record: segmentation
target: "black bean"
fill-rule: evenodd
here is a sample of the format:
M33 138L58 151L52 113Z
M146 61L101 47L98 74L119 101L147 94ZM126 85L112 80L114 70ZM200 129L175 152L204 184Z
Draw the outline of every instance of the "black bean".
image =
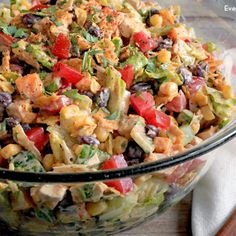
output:
M50 0L49 3L51 5L56 5L57 0Z
M158 42L157 51L159 51L163 49L168 49L172 48L173 42L171 39L167 38L165 39L160 39Z
M4 118L5 109L0 103L0 122L2 122Z
M190 67L191 70L193 75L196 76L200 77L205 78L206 72L207 70L208 72L209 67L207 63L203 62L200 63L200 64L193 66Z
M142 83L138 83L132 86L130 90L132 93L144 91L150 90L152 87L150 84L141 82Z
M17 119L16 119L12 117L7 118L5 119L6 125L8 128L13 128L20 123L19 122Z
M29 131L31 128L29 124L21 124L22 127L24 131L25 132Z
M149 16L155 15L160 13L161 12L157 9L151 9L149 14L151 15Z
M94 97L94 94L89 91L81 91L80 94L87 96L91 99L95 98Z
M22 22L29 28L31 28L33 25L34 24L42 18L40 17L30 13L25 14L22 18Z
M95 103L99 106L97 107L106 107L108 103L110 95L110 90L108 88L104 88L102 89L96 93L95 97L94 98Z
M133 141L130 141L128 144L128 145L126 149L125 154L128 159L142 159L144 152L141 148L142 147L139 147L137 143Z
M30 73L30 72L33 67L25 62L26 61L20 61L22 60L18 61L18 63L17 64L22 67L23 71L22 75L26 75Z
M0 104L5 108L9 106L12 102L12 98L10 94L6 92L0 92Z
M187 68L183 67L182 66L179 70L179 72L183 79L183 82L186 84L191 83L192 79L192 74Z
M51 154L53 152L49 141L44 148L44 154Z
M80 143L91 145L98 146L100 143L95 137L91 136L81 136L83 137L79 137L78 140Z
M146 125L146 130L147 136L153 139L154 138L158 135L159 131L160 130L156 127L152 125Z
M93 26L90 26L88 30L89 34L91 34L91 35L96 37L99 38L99 39L103 37L103 33L99 27L95 26L91 25Z

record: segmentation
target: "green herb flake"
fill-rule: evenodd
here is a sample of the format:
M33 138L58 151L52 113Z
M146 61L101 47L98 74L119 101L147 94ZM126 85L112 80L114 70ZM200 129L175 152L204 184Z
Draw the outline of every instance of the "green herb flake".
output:
M83 37L89 42L91 43L95 43L98 42L98 38L93 36L85 30L83 30L82 33Z
M82 98L81 97L80 94L79 94L77 89L72 89L68 90L62 94L74 100L78 100Z
M18 43L15 43L10 46L13 48L18 48L19 47Z
M114 120L118 119L120 115L119 112L115 111L117 112L114 112L105 118L105 119L110 120Z
M113 21L113 17L110 15L109 14L106 18L107 22L112 22Z

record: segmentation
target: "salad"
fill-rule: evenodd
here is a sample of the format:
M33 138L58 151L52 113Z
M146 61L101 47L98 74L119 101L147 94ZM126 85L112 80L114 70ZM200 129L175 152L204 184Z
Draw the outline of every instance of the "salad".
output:
M0 14L0 167L15 171L64 173L115 169L146 162L151 162L176 154L194 146L213 135L228 123L235 109L236 99L231 86L227 83L221 70L221 61L216 58L216 45L211 42L202 42L195 34L194 30L181 22L180 6L173 6L163 9L156 3L131 0L89 0L34 0L30 3L26 0L12 0L10 8L1 8ZM35 222L45 222L39 226L46 230L56 224L68 224L76 222L82 227L97 221L103 222L127 219L132 216L137 217L146 213L142 210L147 206L155 212L164 199L169 183L184 186L193 179L195 171L204 164L199 160L194 160L153 175L87 184L64 185L60 184L27 185L8 181L0 184L0 218L13 227L31 228L34 216ZM26 221L30 215L31 221Z

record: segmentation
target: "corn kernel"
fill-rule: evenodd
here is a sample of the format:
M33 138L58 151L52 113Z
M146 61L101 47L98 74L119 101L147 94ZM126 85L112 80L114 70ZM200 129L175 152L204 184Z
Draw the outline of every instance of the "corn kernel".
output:
M0 150L0 154L3 158L8 159L13 156L18 154L22 149L21 146L20 146L16 144L9 144Z
M233 91L231 86L229 85L224 85L223 87L223 91L222 92L225 99L230 99L234 97Z
M122 154L125 150L128 144L128 140L125 138L121 136L117 136L113 141L113 153L118 154Z
M150 17L150 22L151 26L154 26L160 28L162 27L163 20L162 16L158 15L160 14L156 14Z
M178 87L176 83L172 82L164 82L166 83L162 83L159 90L160 90L161 94L165 96L167 96L174 97L178 95Z
M194 100L196 103L197 104L200 106L204 106L208 104L208 96L202 93L203 92L200 92L196 93L196 94L194 98Z
M159 51L158 54L158 61L161 63L166 63L170 62L171 58L171 52L165 49L163 49Z
M109 135L109 132L105 129L103 127L99 127L99 126L95 129L95 133L97 138L100 142L105 142L107 139Z
M90 216L96 216L101 214L107 209L107 205L105 201L101 201L97 202L94 203L92 202L87 203L86 208Z
M215 119L215 116L208 105L206 106L201 107L201 112L203 116L203 117L206 121L210 121Z
M54 158L53 154L47 154L43 159L42 163L46 171L50 171L52 169L54 162Z

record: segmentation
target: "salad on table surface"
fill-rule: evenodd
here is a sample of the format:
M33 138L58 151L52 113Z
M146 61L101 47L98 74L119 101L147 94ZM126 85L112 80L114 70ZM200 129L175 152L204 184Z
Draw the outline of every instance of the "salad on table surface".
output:
M0 8L0 167L14 171L68 173L110 170L160 160L184 151L200 143L213 135L229 122L235 110L236 100L232 87L227 83L221 70L221 62L216 56L216 45L212 42L204 42L196 36L193 28L189 28L182 22L180 6L161 7L156 3L131 0L89 0L34 0L30 2L26 0L12 0L9 8ZM0 219L15 229L19 228L45 232L58 224L66 227L75 226L85 230L89 227L93 227L100 222L101 226L111 228L118 222L137 217L144 217L146 207L152 215L163 202L169 193L169 188L182 188L194 179L198 169L204 165L204 161L197 159L156 173L134 178L128 177L123 179L92 183L64 184L30 184L7 181L0 182Z

